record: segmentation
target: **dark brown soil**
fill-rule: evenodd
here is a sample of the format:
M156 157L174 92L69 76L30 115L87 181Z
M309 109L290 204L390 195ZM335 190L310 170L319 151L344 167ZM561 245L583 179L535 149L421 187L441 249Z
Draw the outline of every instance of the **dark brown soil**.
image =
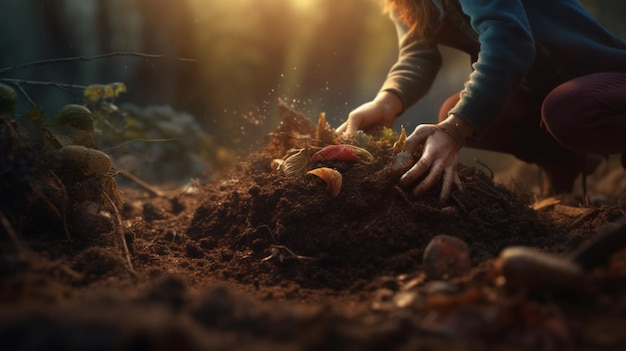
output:
M282 137L271 134L257 153L245 156L235 168L215 176L211 181L157 197L139 187L124 186L118 224L115 213L87 218L87 225L74 218L65 237L62 222L43 221L32 215L42 208L32 205L38 200L21 201L13 196L12 200L24 205L15 212L4 197L2 211L0 277L0 344L4 350L79 349L115 350L134 349L350 350L488 350L620 350L626 348L626 251L620 251L605 264L587 273L590 278L589 285L575 291L535 291L507 286L493 264L502 249L511 246L531 246L561 257L625 214L618 201L611 197L602 205L580 206L581 199L563 196L560 203L532 210L530 196L494 183L481 170L461 165L460 172L466 190L453 192L451 200L441 203L436 191L416 200L409 198L386 172L393 159L388 147L371 148L376 160L368 165L333 161L309 165L334 167L344 176L341 192L334 198L326 191L324 181L312 175L287 177L269 167L273 159L282 158L287 148ZM425 278L422 257L431 238L443 234L461 238L469 247L472 266L469 273L442 281ZM57 195L52 189L53 180L38 188ZM41 182L41 172L33 171L29 176ZM131 268L119 234L128 246ZM54 224L25 225L34 220ZM24 196L35 197L34 191L26 191Z

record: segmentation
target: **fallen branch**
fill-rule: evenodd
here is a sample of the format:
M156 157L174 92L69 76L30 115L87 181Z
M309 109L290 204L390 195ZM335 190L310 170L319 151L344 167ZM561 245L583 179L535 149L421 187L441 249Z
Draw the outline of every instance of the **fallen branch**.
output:
M120 174L129 179L147 191L150 195L158 197L166 197L167 195L165 192L147 183L137 176L128 171L124 170L118 170L119 174Z
M1 81L13 84L19 86L23 84L26 85L50 86L56 87L63 90L67 91L70 89L79 89L84 90L87 86L71 84L55 82L45 81L38 81L18 79L8 78L0 78L0 82Z
M1 223L14 246L18 254L22 254L23 250L23 247L21 242L18 237L17 233L14 230L10 222L6 216L1 212L0 213L0 223Z
M135 52L114 52L105 54L92 56L82 56L40 60L32 62L17 65L0 69L0 74L4 74L8 72L34 67L52 64L72 62L78 62L93 61L112 57L123 56L128 56L146 58L167 58L163 55L155 54L147 54ZM194 62L197 60L177 57L176 60L187 62Z
M125 258L127 262L130 273L135 277L135 272L132 263L127 243L124 234L123 225L120 213L114 203L110 197L106 192L102 192L102 194L112 208L114 212L115 221L116 225L115 226L118 233L121 244Z

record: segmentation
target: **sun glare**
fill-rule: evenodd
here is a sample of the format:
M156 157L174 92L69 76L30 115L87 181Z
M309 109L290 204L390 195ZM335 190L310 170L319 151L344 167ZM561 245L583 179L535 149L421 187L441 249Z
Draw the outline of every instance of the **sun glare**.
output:
M311 9L314 5L316 1L317 0L291 0L292 6L298 11L299 11L303 12Z
M230 0L228 6L234 9L241 8L241 9L248 8L255 6L282 6L283 2L277 2L273 0ZM316 0L291 0L288 2L296 11L303 12L312 10L316 4ZM219 6L223 7L224 5L221 1L211 0L191 0L190 3L197 8L207 10L214 6Z

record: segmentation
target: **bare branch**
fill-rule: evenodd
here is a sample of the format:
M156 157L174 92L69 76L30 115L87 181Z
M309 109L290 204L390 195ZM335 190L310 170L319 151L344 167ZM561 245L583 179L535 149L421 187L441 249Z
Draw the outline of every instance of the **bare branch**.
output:
M163 55L151 54L147 54L135 52L111 52L113 53L91 56L83 56L71 57L52 59L48 59L30 62L0 69L0 75L9 72L34 67L52 64L71 62L77 62L92 61L119 56L128 56L146 58L167 58ZM176 60L187 62L195 62L195 60L191 59L176 57Z
M1 212L0 213L0 223L5 230L7 234L12 242L17 252L21 254L23 251L23 246L11 224L8 218Z
M30 85L49 86L53 86L63 90L68 91L71 89L76 89L85 90L86 86L71 84L54 82L44 81L37 81L17 79L7 78L0 78L0 81L10 83L16 86L22 85Z
M107 193L103 191L101 193L107 201L113 210L113 214L115 218L115 230L119 236L119 238L129 271L135 277L135 273L132 262L129 249L125 238L124 231L124 227L122 221L121 216L117 207L111 198Z
M24 97L32 107L35 107L36 105L29 95L26 92L23 88L21 84L17 83L13 83L13 84L19 91Z

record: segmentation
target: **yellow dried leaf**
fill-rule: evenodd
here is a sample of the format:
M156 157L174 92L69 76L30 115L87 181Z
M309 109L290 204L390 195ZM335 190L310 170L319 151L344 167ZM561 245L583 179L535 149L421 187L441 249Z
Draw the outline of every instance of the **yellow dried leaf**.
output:
M321 112L319 118L316 134L316 139L320 141L325 145L336 144L335 139L335 131L326 120L326 114L323 112Z
M321 167L308 171L307 174L311 174L316 176L322 179L326 184L326 188L329 193L332 197L336 197L340 192L342 185L342 177L341 173L334 169L329 168L325 167Z
M88 104L95 104L103 100L118 97L122 93L127 91L125 84L120 82L114 82L116 83L104 84L95 84L87 86L84 90L83 94Z
M402 127L401 132L401 133L398 139L394 144L392 150L392 154L396 154L400 153L403 149L407 136L406 131L404 127Z

